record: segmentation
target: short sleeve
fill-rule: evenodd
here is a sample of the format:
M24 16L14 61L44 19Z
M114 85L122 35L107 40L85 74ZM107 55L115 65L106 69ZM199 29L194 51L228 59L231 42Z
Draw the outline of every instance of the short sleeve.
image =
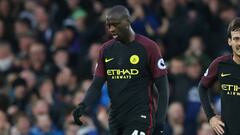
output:
M96 66L94 76L103 77L105 78L105 68L104 64L103 53L104 47L101 47L99 54L99 55Z

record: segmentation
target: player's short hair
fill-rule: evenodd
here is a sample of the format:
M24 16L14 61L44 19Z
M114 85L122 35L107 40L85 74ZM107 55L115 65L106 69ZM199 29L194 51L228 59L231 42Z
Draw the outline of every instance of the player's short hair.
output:
M240 31L240 17L238 17L233 20L231 22L228 27L227 35L229 39L230 37L231 39L231 32L234 31Z
M130 22L130 14L128 9L124 6L120 5L117 5L113 7L107 12L107 15L111 15L109 14L116 16L118 17L116 18L123 19L128 19Z

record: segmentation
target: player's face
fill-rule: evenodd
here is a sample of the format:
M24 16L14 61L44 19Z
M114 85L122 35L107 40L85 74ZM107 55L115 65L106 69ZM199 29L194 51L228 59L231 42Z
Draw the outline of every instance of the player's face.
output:
M231 34L231 38L228 39L228 42L230 46L231 46L233 51L233 55L236 55L240 57L240 31L232 31Z
M128 38L129 30L129 25L127 21L125 20L116 18L109 16L108 18L107 16L106 24L108 29L111 34L112 34L113 38L120 40L126 40L124 39Z

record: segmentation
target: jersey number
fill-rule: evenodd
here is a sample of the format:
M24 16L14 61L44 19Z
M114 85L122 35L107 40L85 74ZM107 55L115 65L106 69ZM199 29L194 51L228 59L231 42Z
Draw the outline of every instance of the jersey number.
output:
M139 135L139 131L138 130L134 130L132 134L130 135ZM141 135L145 135L145 133L141 131L140 134Z

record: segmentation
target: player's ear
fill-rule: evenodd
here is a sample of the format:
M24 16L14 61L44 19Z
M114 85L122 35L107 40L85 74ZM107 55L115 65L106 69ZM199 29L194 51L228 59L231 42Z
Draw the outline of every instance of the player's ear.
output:
M232 46L232 42L231 38L228 38L228 45L231 46Z

